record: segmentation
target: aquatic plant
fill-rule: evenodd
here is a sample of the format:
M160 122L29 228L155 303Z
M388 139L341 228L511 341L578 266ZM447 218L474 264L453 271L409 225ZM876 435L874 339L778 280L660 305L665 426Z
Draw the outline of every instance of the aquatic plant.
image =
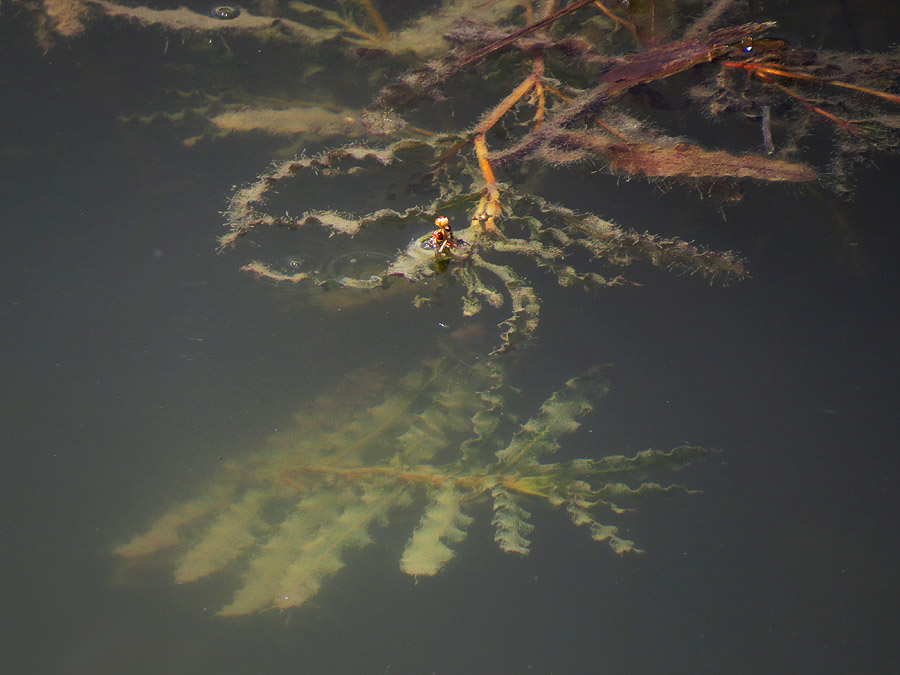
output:
M464 288L463 315L472 317L484 306L501 307L505 297L490 281L499 282L512 309L504 323L499 352L508 351L530 341L538 325L540 302L530 283L511 265L489 261L490 254L521 255L554 274L560 284L595 288L629 283L619 274L609 279L592 270L578 270L566 259L573 250L623 266L637 260L710 277L740 277L744 270L742 261L732 253L710 251L679 239L629 231L596 216L580 214L532 194L521 193L506 185L497 201L504 214L504 233L497 232L493 217L485 216L486 200L484 188L468 174L473 169L464 161L443 163L446 186L431 202L409 208L401 212L385 208L358 218L332 210L309 210L299 216L266 214L257 209L269 193L287 180L316 174L333 178L349 174L358 180L367 172L377 171L393 164L432 166L459 138L445 137L435 141L403 140L383 148L349 145L312 157L284 161L233 196L226 216L231 228L219 241L224 248L251 231L267 227L318 228L330 234L352 236L371 226L420 228L435 214L450 214L455 221L475 207L479 213L466 228L454 234L464 243L447 256L437 257L425 244L428 237L416 237L380 272L361 279L346 277L331 279L311 275L301 268L289 275L257 260L242 268L270 280L361 290L383 289L401 278L414 283L432 275L451 274Z
M365 547L397 509L419 507L423 514L399 560L402 571L415 576L434 575L449 563L482 503L491 502L496 541L504 551L525 555L529 549L529 509L542 502L563 509L620 555L639 550L597 514L621 514L627 501L644 494L686 491L644 478L653 469L680 468L712 453L697 447L553 462L550 457L607 386L601 368L573 378L521 426L508 411L507 354L534 341L542 306L528 266L537 267L563 285L591 289L628 284L623 268L637 260L716 281L743 278L746 264L736 253L711 251L675 236L638 231L550 200L543 192L553 171L585 177L601 172L686 188L721 201L739 200L746 182L807 184L819 181L848 196L851 170L873 154L900 148L900 61L896 54L847 54L806 48L774 37L775 23L739 16L742 5L731 0L652 0L611 5L595 0L528 2L524 0L441 0L417 17L390 26L372 0L344 0L337 10L299 2L266 2L250 7L214 6L210 12L133 7L105 0L17 0L34 15L35 37L44 48L89 34L92 23L158 29L181 37L181 44L232 53L230 40L261 40L290 51L284 83L229 81L225 92L188 67L189 80L174 89L178 108L130 118L135 122L201 120L204 128L184 141L190 146L243 132L290 140L289 153L234 192L227 207L220 251L284 230L322 233L342 245L375 232L401 231L404 240L381 266L358 275L306 266L302 244L246 263L242 269L280 285L296 284L374 299L400 283L417 289L416 305L427 304L442 285L461 289L462 312L467 318L487 307L509 307L493 352L466 364L446 354L394 380L383 374L365 377L340 393L321 398L296 418L296 429L274 437L271 449L234 462L197 497L166 512L148 531L115 550L126 560L176 551L175 580L189 583L217 573L235 575L241 580L224 616L302 605L343 565L348 549ZM701 107L693 128L727 120L732 130L753 125L754 143L738 132L716 149L666 128L671 109L688 114ZM387 198L370 209L352 198L389 174L405 204L388 208ZM347 187L346 196L318 208L312 200L329 181ZM830 138L830 158L815 165L806 138ZM298 251L287 269L275 261Z
M243 615L270 608L296 608L315 596L323 584L343 567L346 552L371 545L376 527L386 524L396 510L418 508L423 513L399 559L402 571L415 577L435 575L452 559L471 521L491 504L495 541L504 552L528 555L532 528L529 510L542 503L567 511L574 525L585 526L594 540L606 543L618 554L643 552L614 526L597 520L625 513L625 506L646 495L691 492L679 485L646 481L644 476L661 469L678 470L713 453L707 449L682 445L669 451L645 450L635 455L552 461L562 436L573 433L607 387L605 368L595 368L571 380L543 403L538 414L519 426L504 407L512 393L499 363L489 359L473 365L445 357L433 359L396 380L371 371L314 401L294 419L294 427L270 438L270 449L233 462L196 497L170 509L145 532L115 550L120 557L132 559L173 551L174 580L184 584L219 573L237 576L240 580L231 602L218 612L225 616Z
M741 199L743 181L803 183L819 180L821 173L800 159L800 141L819 122L835 126L838 142L826 179L836 190L847 193L849 169L871 150L896 150L899 97L888 91L900 77L900 62L892 55L855 56L815 52L766 37L774 22L750 23L711 30L728 12L730 3L719 1L691 21L678 13L678 3L667 3L665 14L639 6L612 11L601 3L577 0L560 9L556 1L535 5L523 28L497 24L496 16L469 15L442 34L451 48L382 88L368 109L336 112L296 105L281 109L241 105L210 117L218 132L255 129L278 135L293 131L367 140L280 162L234 194L226 214L227 233L219 241L224 249L250 233L260 236L267 225L353 236L370 227L408 227L416 235L382 271L364 278L312 279L306 270L285 276L260 259L242 267L269 280L372 291L390 286L399 276L413 282L438 274L454 278L463 288L463 314L470 317L484 306L511 306L497 351L508 351L529 342L538 326L540 301L522 268L509 262L509 253L522 256L555 275L560 284L592 288L628 283L618 270L606 276L597 271L596 260L614 269L642 259L683 272L724 280L743 277L745 263L732 252L714 252L677 238L641 233L543 199L532 187L545 167L605 169L617 174L675 181L725 200ZM710 150L685 138L672 136L633 115L634 101L645 99L658 109L675 105L651 86L691 70L694 81L683 96L701 103L716 117L731 113L760 120L763 153ZM410 191L429 198L402 210L381 208L362 215L332 209L305 209L302 189L291 204L300 213L266 214L265 203L288 182L353 175L357 180L403 165ZM452 106L461 89L466 97L486 101L498 87L509 92L498 102L488 105L471 127L440 132L423 128L424 113ZM429 223L447 217L462 245L432 260L422 244ZM481 68L482 83L473 95L470 71ZM517 184L498 180L498 171L514 172ZM394 34L379 31L381 44L393 44ZM593 265L575 264L578 253L587 253ZM626 44L639 51L625 56L613 55ZM574 24L575 12L591 18ZM429 25L425 16L412 25ZM501 13L509 6L490 5Z

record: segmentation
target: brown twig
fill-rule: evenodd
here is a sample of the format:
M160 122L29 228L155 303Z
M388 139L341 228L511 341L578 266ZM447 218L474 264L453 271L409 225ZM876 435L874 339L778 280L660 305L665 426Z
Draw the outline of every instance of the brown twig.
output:
M561 9L478 50L455 65L455 70L460 70L479 61L490 54L512 43L521 38L550 25L559 19L595 1L596 0L577 0L571 4Z

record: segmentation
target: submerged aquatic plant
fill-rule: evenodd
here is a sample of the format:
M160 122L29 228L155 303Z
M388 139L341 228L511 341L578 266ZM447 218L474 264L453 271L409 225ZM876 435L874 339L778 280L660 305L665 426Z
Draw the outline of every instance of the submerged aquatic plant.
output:
M552 201L541 192L553 170L589 176L601 171L676 185L723 200L740 200L744 182L807 184L820 181L847 195L850 170L872 153L898 150L900 60L895 53L855 55L809 49L773 37L776 23L739 18L742 4L726 0L650 0L646 2L487 0L435 0L433 8L394 26L382 18L374 0L343 0L338 10L300 2L268 2L201 13L186 8L162 10L101 0L15 0L33 14L36 39L45 48L89 34L92 23L159 30L182 37L163 47L200 59L213 48L231 57L243 41L266 41L286 57L272 68L284 81L240 81L236 69L227 73L227 87L217 86L212 69L172 68L192 79L172 86L178 109L130 118L142 123L163 117L175 124L200 124L184 144L212 143L226 134L253 133L291 141L290 152L231 195L220 249L263 239L277 229L324 234L353 248L373 230L400 230L405 241L362 275L307 265L302 244L247 263L243 269L281 285L296 284L374 299L401 283L417 289L416 305L431 301L436 281L457 282L464 316L508 305L495 350L472 365L444 357L427 363L395 381L379 375L318 401L297 418L296 430L276 435L271 449L234 462L197 497L170 510L144 533L115 551L127 560L176 550L175 579L187 583L218 573L238 575L240 582L225 615L300 606L341 568L348 549L365 547L395 509L419 507L424 512L400 558L402 571L415 576L435 574L451 560L481 502L491 502L496 541L504 551L526 555L530 546L528 509L541 502L567 510L573 521L621 554L639 550L597 514L621 514L626 501L643 494L685 491L644 478L656 468L678 469L712 452L694 447L555 462L550 457L606 387L602 370L591 370L546 400L539 413L520 426L507 411L506 354L534 340L542 303L529 277L534 266L564 285L594 288L628 284L622 269L636 260L721 281L744 277L744 263L736 253L711 251L677 237L629 228ZM688 111L692 104L703 108L698 125L713 119L753 124L754 143L735 133L723 147L709 148L666 127L670 110ZM349 196L372 194L368 182L396 171L405 205L364 207L344 196L317 208L318 184L343 183ZM831 138L833 153L825 165L813 165L804 140L813 134ZM278 208L276 194L300 184L298 192Z
M629 231L595 216L581 214L533 195L505 187L497 202L505 205L503 234L485 232L487 219L482 212L456 235L466 244L439 258L418 236L379 272L357 279L344 277L338 280L311 275L301 267L289 275L258 260L243 269L272 280L373 290L386 288L400 278L413 282L448 272L464 287L463 314L470 317L486 305L500 308L508 297L512 313L504 322L499 352L511 350L531 340L538 325L540 302L530 283L511 265L490 261L492 255L520 254L555 275L561 285L594 288L629 283L620 275L609 278L590 270L578 270L566 259L573 250L623 266L640 259L661 266L717 278L738 277L744 273L743 262L732 253L710 251L682 240ZM297 216L273 216L259 211L260 203L285 180L317 174L328 177L350 175L358 180L367 172L382 170L392 164L429 166L439 160L444 147L459 143L459 138L443 138L436 142L406 140L378 149L367 146L347 146L312 157L284 161L233 196L227 215L230 231L219 240L224 248L251 231L266 227L319 228L328 233L352 236L371 226L411 227L428 221L432 214L450 214L453 219L465 218L472 206L483 208L484 188L472 182L467 163L445 161L441 171L458 174L434 200L402 211L383 209L357 218L332 210L311 210ZM497 282L506 295L495 288Z
M367 110L350 115L354 128L344 136L369 139L281 162L235 193L226 214L227 233L219 241L224 249L250 233L261 236L266 225L298 229L318 228L350 237L378 225L425 229L434 219L448 218L465 246L432 261L415 237L382 271L366 278L344 280L343 288L381 290L401 277L413 282L445 273L463 287L463 314L469 317L485 305L511 307L497 351L508 351L531 341L539 322L540 300L520 265L510 263L510 254L521 255L555 275L560 284L593 288L628 283L616 268L641 259L683 272L725 280L744 276L744 262L732 252L714 252L676 238L638 232L546 200L534 189L547 167L596 170L597 165L617 174L675 181L725 199L740 199L742 181L806 183L818 180L821 173L800 159L799 141L818 121L835 127L838 147L826 177L839 191L846 190L847 169L869 149L896 150L900 97L887 91L900 79L900 62L894 55L855 57L813 52L765 36L774 22L748 23L712 30L728 11L728 2L714 2L703 15L688 21L678 14L679 3L667 3L664 15L638 6L611 10L601 3L577 0L561 8L555 1L528 5L521 29L474 13L443 34L451 48L383 87ZM653 87L690 70L694 81L683 95L704 104L716 116L732 113L761 120L762 153L707 149L687 139L673 136L634 116L634 101L648 100L657 109L676 105ZM265 202L288 182L352 175L364 185L365 177L399 166L417 167L409 181L410 192L427 197L403 210L381 208L361 215L332 209L304 209L303 191L291 205L299 215L266 213ZM445 130L422 128L429 111L456 110L461 87L464 97L485 101L486 107L467 129ZM243 107L239 115L267 129L270 109ZM262 259L242 268L269 279L282 278ZM470 72L478 67L483 78L473 93ZM299 283L311 280L305 270L283 280ZM518 173L516 182L501 182L499 171ZM596 260L615 270L610 276L599 273ZM493 91L508 91L499 102L488 103ZM623 57L615 53L626 46L639 51Z
M691 492L682 486L645 481L647 474L662 469L677 470L713 453L707 449L683 445L668 451L646 450L628 458L620 455L552 462L562 436L574 432L608 386L603 367L574 378L544 402L538 414L519 426L504 407L510 391L499 363L490 359L474 365L437 357L395 381L369 373L320 398L295 417L294 428L273 436L268 450L234 462L197 497L171 508L145 532L115 550L127 560L176 550L174 578L184 584L218 573L236 575L240 580L231 602L218 612L229 617L268 609L298 607L316 595L323 584L343 567L346 551L371 545L376 527L387 523L395 509L425 509L400 558L401 571L413 576L432 576L453 558L482 502L492 503L494 540L504 552L528 555L532 528L529 510L542 502L567 511L574 524L586 526L594 540L607 543L617 554L642 552L615 527L599 520L622 514L635 499L650 494Z

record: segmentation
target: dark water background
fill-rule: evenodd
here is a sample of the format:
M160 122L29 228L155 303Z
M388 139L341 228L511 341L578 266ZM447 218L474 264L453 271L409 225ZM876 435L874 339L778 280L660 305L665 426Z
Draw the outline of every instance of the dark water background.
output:
M463 324L454 298L441 307L415 310L405 297L341 314L317 310L237 271L248 252L215 254L227 194L265 168L275 146L259 138L222 141L185 149L170 124L122 124L116 116L152 110L164 77L163 36L107 31L42 55L29 36L21 14L2 8L0 139L0 382L2 386L0 593L3 610L0 670L10 673L881 673L900 671L900 544L898 459L900 346L897 199L900 161L882 156L860 173L855 202L841 202L819 187L748 186L745 200L724 210L689 193L601 175L570 177L548 187L548 196L630 226L739 251L747 258L752 278L723 287L641 266L628 271L643 286L589 295L555 286L530 269L544 303L538 343L521 358L516 378L526 393L525 414L565 380L597 362L612 362L613 391L565 448L574 456L694 443L724 449L724 454L677 477L703 494L646 502L620 524L648 553L621 559L571 526L565 514L535 508L533 553L524 560L499 553L493 541L485 505L455 559L437 578L415 582L398 571L397 560L417 516L400 517L301 610L234 620L213 618L215 588L171 587L160 574L127 587L113 587L110 550L211 475L223 460L259 447L303 400L366 363L413 366L446 330ZM796 34L839 48L885 48L898 33L897 11L862 2L846 5L852 22L822 21L822 3L807 3L788 12L785 3L758 8ZM340 194L339 208L352 208L354 195Z

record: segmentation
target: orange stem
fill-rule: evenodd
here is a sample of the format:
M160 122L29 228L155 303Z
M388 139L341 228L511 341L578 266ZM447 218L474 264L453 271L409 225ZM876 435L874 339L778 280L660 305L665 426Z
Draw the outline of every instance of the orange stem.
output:
M813 112L821 115L835 123L846 132L856 134L858 133L853 123L842 119L812 104L786 86L773 81L765 76L760 76L764 81L774 87L796 100L807 109Z
M374 5L371 0L360 0L363 6L370 19L375 25L379 35L382 41L388 41L390 38L390 32L385 23L382 17Z
M595 122L602 128L612 135L626 142L631 142L631 140L623 134L611 126L602 121L600 118L595 118Z
M598 0L595 0L594 3L601 11L611 19L625 27L632 32L639 45L641 42L638 33L636 25L629 21L618 16L612 12Z
M484 232L493 234L499 231L495 221L502 211L499 200L499 191L494 173L490 165L486 140L486 133L534 87L538 94L538 109L535 116L536 124L540 124L544 115L544 98L541 84L544 68L543 57L537 56L534 60L531 74L524 80L502 101L488 115L475 129L474 148L485 183L485 193L480 203L472 224L481 223Z
M725 61L721 64L727 67L741 68L758 74L772 75L808 81L840 87L879 97L894 103L900 103L900 96L895 95L854 84L841 81L824 79L807 73L786 70L782 68L751 63L741 62Z

